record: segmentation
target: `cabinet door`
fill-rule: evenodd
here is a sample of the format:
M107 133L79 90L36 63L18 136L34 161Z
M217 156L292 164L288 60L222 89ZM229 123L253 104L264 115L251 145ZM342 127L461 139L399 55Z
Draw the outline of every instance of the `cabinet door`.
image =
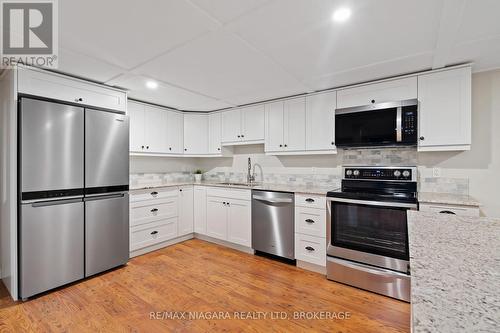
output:
M305 98L299 98L285 101L284 108L284 145L285 151L305 151Z
M183 143L184 139L184 117L182 113L171 111L166 111L167 115L167 148L169 153L176 154L182 154L184 147Z
M265 109L264 105L257 105L259 106L248 107L241 110L241 122L243 141L263 141L265 137Z
M184 154L208 154L208 114L184 114Z
M194 186L194 201L193 205L194 209L194 232L201 234L206 234L207 230L207 206L206 187L202 186Z
M227 240L227 211L226 200L219 197L207 197L207 228L206 235L215 238L223 240Z
M337 108L341 108L368 105L374 103L378 103L411 99L417 98L417 77L410 77L408 78L398 79L377 83L369 84L357 87L340 90L337 93Z
M336 91L332 92L324 93L306 97L306 150L310 151L327 150L335 150L334 136L335 127Z
M251 201L238 200L230 199L228 207L228 234L227 241L244 246L251 247Z
M194 221L193 212L193 186L184 186L179 188L179 213L178 232L178 236L182 236L193 232L193 219Z
M282 101L269 104L265 105L265 152L272 152L283 151L284 115L283 108L284 106Z
M419 149L424 150L453 150L460 146L467 146L471 144L471 71L470 67L463 68L422 75L418 76L419 101L420 105L419 112L419 130L420 136ZM461 147L464 149L469 149L466 147Z
M127 112L129 116L130 128L130 152L145 152L145 143L144 132L145 128L144 109L144 105L142 104L132 102L128 102Z
M233 110L222 112L222 142L237 142L241 141L241 113L240 109Z
M145 151L152 153L168 153L166 132L166 128L167 116L165 110L158 108L147 106L146 105L144 110L145 118L145 141L146 147Z
M209 143L208 154L221 154L221 113L212 113L208 115L209 119Z

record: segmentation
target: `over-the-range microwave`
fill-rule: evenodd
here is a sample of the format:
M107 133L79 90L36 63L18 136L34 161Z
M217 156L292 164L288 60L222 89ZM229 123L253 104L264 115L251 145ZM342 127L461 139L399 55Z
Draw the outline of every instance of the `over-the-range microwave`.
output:
M390 102L338 109L335 112L335 143L337 147L342 147L346 148L353 147L404 146L413 146L417 145L418 128L418 100L415 99L400 101Z

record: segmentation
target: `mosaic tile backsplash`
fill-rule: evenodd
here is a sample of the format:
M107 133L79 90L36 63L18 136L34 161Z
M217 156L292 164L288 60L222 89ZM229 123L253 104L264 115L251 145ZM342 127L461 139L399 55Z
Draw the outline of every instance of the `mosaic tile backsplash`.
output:
M341 150L343 165L348 166L414 166L418 164L417 152L416 148L386 148L382 149L362 149L350 150L351 149Z

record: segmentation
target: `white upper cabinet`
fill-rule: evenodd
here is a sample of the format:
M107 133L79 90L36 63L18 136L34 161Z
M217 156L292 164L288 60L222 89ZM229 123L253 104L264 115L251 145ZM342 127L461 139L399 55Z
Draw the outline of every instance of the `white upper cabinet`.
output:
M128 104L127 112L129 116L130 130L130 152L144 152L145 146L144 147L145 137L145 118L144 105L142 104L136 103L129 101Z
M182 113L173 111L166 111L167 117L166 135L167 139L168 153L175 154L182 154L184 149L183 140L184 121L184 117Z
M166 129L167 120L167 116L166 111L155 107L145 106L144 112L145 118L145 140L144 142L146 146L143 151L150 153L168 153Z
M184 118L184 155L204 155L208 154L208 114L185 113Z
M210 113L208 117L209 137L209 141L208 154L221 154L221 113Z
M284 151L305 151L305 130L306 112L305 97L294 99L286 100L284 104Z
M274 103L268 104L265 107L265 152L274 152L283 151L283 145L284 137L283 139L284 127L284 105L283 101L279 101Z
M264 141L265 131L265 114L264 105L256 105L258 106L253 106L226 111L222 113L222 142L230 144L232 143L236 144L249 143L260 143Z
M337 91L337 108L342 108L360 106L384 102L404 100L417 98L417 76L392 80L349 88L344 89Z
M419 120L419 151L460 150L466 150L470 149L471 141L471 67L465 67L464 68L452 69L439 72L420 75L418 77Z
M127 95L124 91L59 74L49 72L34 68L27 68L20 66L18 68L18 92L21 93L43 97L74 103L126 112L127 108Z
M305 120L306 116L305 107L305 97L298 98L274 103L266 105L265 118L266 123L265 126L266 131L265 134L265 152L305 152Z
M307 96L306 99L306 151L329 151L336 152L335 142L335 120L336 98L336 91Z
M258 105L241 109L241 115L242 141L249 142L257 142L255 141L263 142L265 135L265 105Z

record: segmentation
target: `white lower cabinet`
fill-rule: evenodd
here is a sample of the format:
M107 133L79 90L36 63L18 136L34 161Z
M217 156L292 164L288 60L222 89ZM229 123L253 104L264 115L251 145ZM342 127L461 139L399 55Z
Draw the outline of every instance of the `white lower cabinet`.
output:
M207 231L207 205L206 186L194 186L194 202L193 206L194 220L194 232L205 235Z
M476 206L447 205L443 204L422 203L418 206L420 211L436 213L437 214L445 214L461 216L469 216L480 217L480 208Z
M229 189L219 188L207 188L207 217L206 224L207 228L206 235L218 239L230 242L236 244L249 247L251 246L251 209L250 190Z
M133 251L141 249L150 246L175 238L177 235L177 224L178 220L177 217L170 218L147 224L141 225L131 229L130 238L130 250Z
M326 267L326 216L326 202L324 196L295 194L295 259L323 267Z
M193 233L194 229L194 213L193 209L194 205L193 186L189 185L190 186L183 186L179 188L179 221L178 236L181 236Z

